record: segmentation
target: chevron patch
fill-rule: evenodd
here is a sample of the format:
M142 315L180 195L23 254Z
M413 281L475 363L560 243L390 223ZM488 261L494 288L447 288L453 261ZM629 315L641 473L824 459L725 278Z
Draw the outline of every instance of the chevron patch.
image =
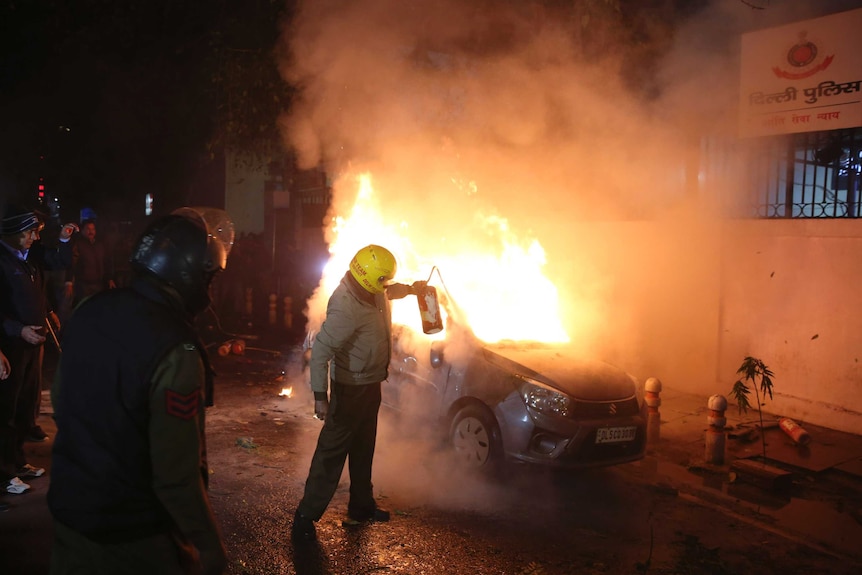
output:
M194 418L198 413L201 400L200 390L195 390L187 394L182 394L176 391L168 389L166 392L166 410L168 414L182 419L187 420Z

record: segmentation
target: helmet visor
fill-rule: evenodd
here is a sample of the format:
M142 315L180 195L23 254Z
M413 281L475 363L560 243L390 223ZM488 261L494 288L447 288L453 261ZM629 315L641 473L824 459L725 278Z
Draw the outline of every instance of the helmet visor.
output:
M209 251L214 257L214 264L221 269L225 268L230 251L234 242L235 234L234 226L226 211L210 207L184 207L173 211L172 213L200 221L207 231L210 247Z

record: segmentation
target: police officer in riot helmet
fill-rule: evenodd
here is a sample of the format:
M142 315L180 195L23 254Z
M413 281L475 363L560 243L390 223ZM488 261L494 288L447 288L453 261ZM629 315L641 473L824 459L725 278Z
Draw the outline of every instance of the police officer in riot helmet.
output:
M209 208L184 208L151 223L134 245L130 261L136 276L129 287L99 292L79 304L66 326L64 348L52 390L57 430L52 456L52 479L47 500L56 525L51 561L51 574L73 573L85 568L90 573L222 573L226 567L225 547L208 499L204 405L211 405L213 371L191 321L210 304L209 289L214 276L225 267L233 239L233 227L225 212Z
M206 213L214 223L210 224L213 234L207 229L207 236L202 237L200 225L208 223L203 220L195 222L196 210L191 208L183 208L152 224L139 240L133 250L131 261L133 269L139 274L150 275L178 292L189 314L194 316L206 309L210 303L209 287L216 274L225 268L229 251L233 241L232 227L227 231L220 215L212 208ZM220 236L226 233L230 234L229 241Z

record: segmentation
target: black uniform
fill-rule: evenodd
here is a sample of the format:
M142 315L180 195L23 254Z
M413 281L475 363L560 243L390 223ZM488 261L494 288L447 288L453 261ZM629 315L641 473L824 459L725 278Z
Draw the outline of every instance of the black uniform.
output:
M139 278L128 288L100 292L78 306L66 327L63 354L52 391L57 428L52 461L52 478L47 501L55 522L55 544L52 556L52 573L72 573L83 565L98 566L96 573L186 572L178 560L177 544L190 543L199 551L204 570L225 561L224 547L208 501L204 408L212 378L206 354L177 296L156 283Z

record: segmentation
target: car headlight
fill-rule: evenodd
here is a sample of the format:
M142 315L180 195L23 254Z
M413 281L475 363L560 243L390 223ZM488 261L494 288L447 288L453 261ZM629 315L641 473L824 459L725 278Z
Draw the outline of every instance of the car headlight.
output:
M524 378L520 386L520 390L521 396L527 406L532 408L544 414L567 417L569 413L570 398L566 395L543 384Z

